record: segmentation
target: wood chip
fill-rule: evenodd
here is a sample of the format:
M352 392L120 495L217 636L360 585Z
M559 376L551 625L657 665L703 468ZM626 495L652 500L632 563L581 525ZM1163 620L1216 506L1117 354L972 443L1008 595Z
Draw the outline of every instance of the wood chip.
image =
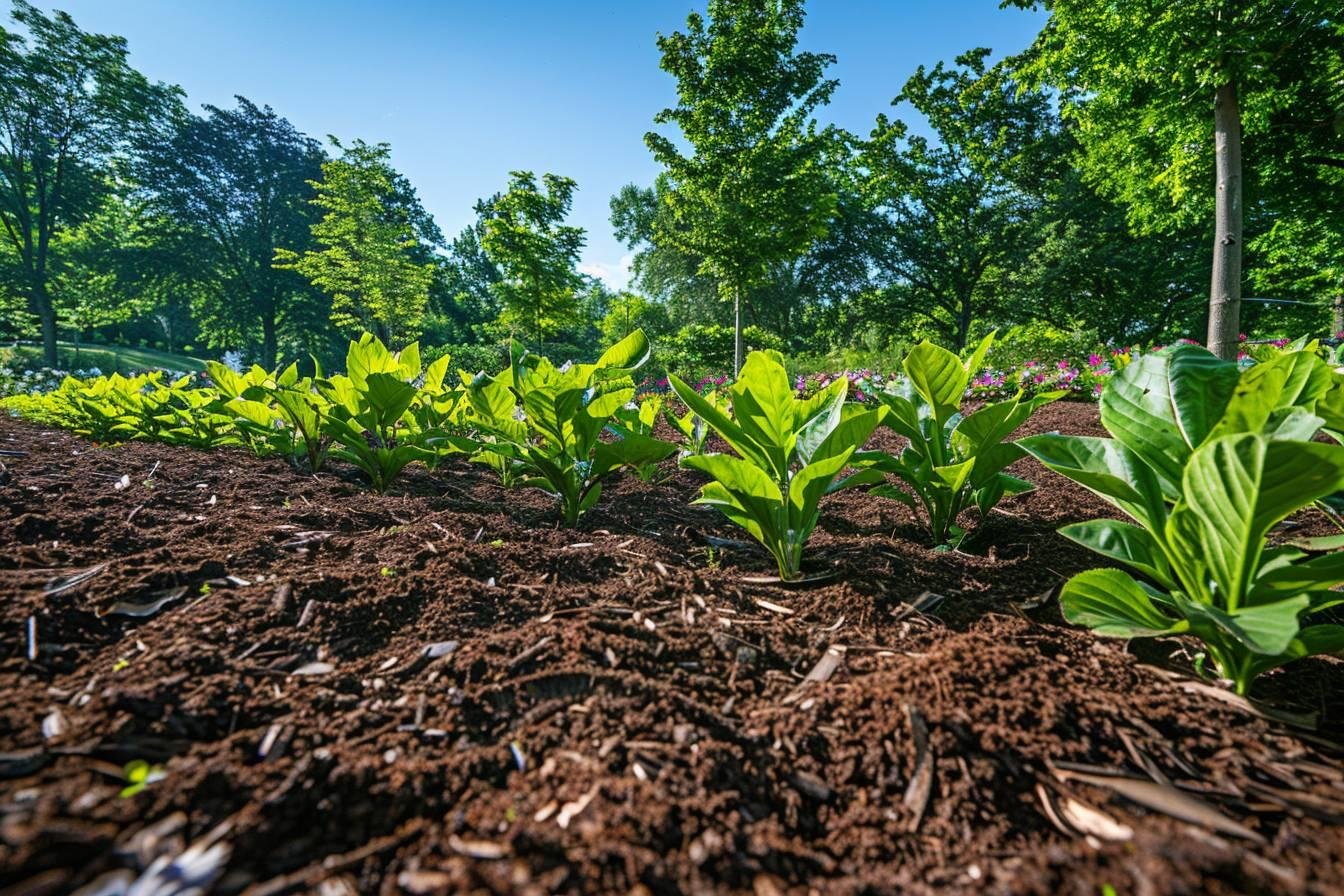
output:
M187 586L178 587L157 591L143 598L123 600L112 605L103 615L123 615L140 618L148 617L156 614L168 604L181 598L187 593Z
M106 570L109 564L105 562L74 573L68 576L55 578L48 582L43 591L44 596L50 596L62 593L76 587Z
M795 611L788 607L760 598L753 597L752 599L755 604L763 609L782 615L789 616L794 615Z
M490 841L460 838L456 835L449 835L448 844L452 849L460 854L473 858L485 860L496 860L501 859L508 855L508 850L505 845Z
M558 825L563 829L567 829L572 820L585 810L598 793L599 786L595 785L576 800L565 803L556 818Z
M1168 785L1162 785L1152 781L1124 776L1109 776L1075 771L1051 766L1051 771L1058 780L1084 783L1110 790L1138 804L1186 822L1206 827L1227 834L1244 838L1263 845L1266 841L1262 835L1228 818L1207 803Z
M905 807L914 814L906 829L911 833L917 831L929 801L933 782L934 760L928 742L928 732L926 722L918 709L908 704L902 704L911 728L916 751L915 769L904 795L903 802Z

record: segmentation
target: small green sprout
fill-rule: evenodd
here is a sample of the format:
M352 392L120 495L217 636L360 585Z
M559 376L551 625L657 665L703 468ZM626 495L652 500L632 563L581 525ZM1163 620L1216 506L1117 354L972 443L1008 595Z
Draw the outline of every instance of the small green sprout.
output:
M166 776L166 772L161 765L152 765L142 760L134 760L124 767L125 780L129 783L120 792L120 798L127 798L132 797L139 793L149 785L161 780Z

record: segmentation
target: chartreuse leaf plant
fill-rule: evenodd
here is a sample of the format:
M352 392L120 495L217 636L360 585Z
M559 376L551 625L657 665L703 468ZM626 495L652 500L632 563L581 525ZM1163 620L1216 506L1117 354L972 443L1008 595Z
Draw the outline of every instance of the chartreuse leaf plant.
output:
M711 452L683 457L681 464L709 475L712 481L704 485L696 502L715 507L762 544L775 559L781 579L790 580L800 575L803 548L818 522L821 497L850 486L878 481L880 474L870 471L839 477L888 411L884 408L868 410L846 403L848 379L843 377L809 398L799 400L791 386L780 354L772 351L750 353L729 395L732 411L726 411L675 376L668 376L671 387L691 412L706 422L739 456Z
M466 392L473 411L471 421L480 434L477 457L506 470L518 484L543 490L558 500L564 523L571 526L599 500L604 477L623 467L636 469L663 460L676 451L676 446L647 434L617 428L616 413L634 398L633 372L647 361L651 349L643 331L638 329L608 349L594 364L567 364L562 368L514 343L508 368L495 376L476 376Z
M434 457L422 435L404 419L419 393L416 382L422 375L418 345L414 342L398 353L390 351L376 336L366 333L351 343L347 353L346 374L316 380L317 390L329 404L321 419L321 431L332 440L331 456L351 463L363 471L376 491L383 492L409 463Z
M1179 346L1138 360L1110 381L1101 399L1101 422L1112 438L1047 434L1030 437L1019 443L1045 466L1083 485L1122 511L1133 523L1104 519L1065 526L1061 534L1132 570L1100 569L1077 574L1062 588L1061 603L1066 618L1107 635L1127 638L1187 634L1200 638L1218 673L1244 695L1259 674L1305 656L1344 652L1344 626L1313 622L1311 615L1344 601L1333 587L1344 581L1344 553L1320 553L1339 539L1292 544L1270 544L1269 533L1281 520L1344 487L1344 445L1311 440L1320 431L1339 433L1338 398L1343 379L1310 351L1291 352L1243 371L1195 346Z
M690 455L702 455L705 451L705 444L710 430L704 419L688 408L684 414L677 414L671 407L664 407L663 414L668 423L683 436L685 452ZM727 412L729 408L728 401L717 388L701 396L720 412Z
M632 434L647 437L653 437L655 426L663 410L664 401L662 395L650 395L637 402L632 401L617 409L609 426L609 431L621 438L625 438ZM649 483L657 482L660 477L659 462L648 462L635 467L634 471L640 480Z
M898 456L878 451L860 452L855 460L866 469L896 476L910 491L885 483L874 487L871 492L900 501L915 509L922 505L935 544L959 544L967 533L956 523L962 511L975 507L983 518L1004 496L1032 490L1030 483L1002 471L1026 453L1006 438L1040 407L1060 397L1064 392L1049 392L1024 400L1021 390L1012 399L986 404L963 417L960 406L971 378L979 370L994 340L991 332L964 361L950 351L926 341L913 348L904 359L904 376L887 389L874 393L888 411L884 424L909 442Z

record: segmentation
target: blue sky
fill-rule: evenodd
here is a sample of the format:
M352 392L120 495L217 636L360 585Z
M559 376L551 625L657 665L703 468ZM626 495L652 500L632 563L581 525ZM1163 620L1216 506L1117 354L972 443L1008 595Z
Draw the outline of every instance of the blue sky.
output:
M550 171L575 178L579 187L571 220L589 231L582 267L620 286L627 252L611 233L607 201L625 182L650 183L657 172L642 139L657 111L675 100L673 81L659 69L655 35L680 29L691 7L703 8L703 0L530 0L461 2L453 0L37 0L38 7L64 9L86 30L125 36L134 65L149 77L183 86L194 109L205 103L229 106L235 93L271 106L309 135L390 142L395 165L414 183L424 203L449 237L471 222L474 200L505 187L510 169ZM992 47L998 57L1028 45L1043 21L1041 14L998 9L998 0L811 0L800 46L839 57L830 73L842 83L822 118L865 135L914 69L978 46Z

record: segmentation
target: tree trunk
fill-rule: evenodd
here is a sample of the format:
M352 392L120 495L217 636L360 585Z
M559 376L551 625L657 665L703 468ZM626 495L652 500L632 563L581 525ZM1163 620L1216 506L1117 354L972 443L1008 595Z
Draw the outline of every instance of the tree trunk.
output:
M960 310L958 315L955 351L959 353L964 350L969 340L969 333L972 321L972 303L969 297L961 302Z
M1341 333L1344 333L1344 293L1340 293L1335 296L1332 309L1332 336L1339 338Z
M34 305L40 318L41 325L44 365L49 368L56 368L58 363L57 352L57 325L55 309L50 297L47 293L44 282L34 286L32 292Z
M1214 110L1216 165L1216 210L1207 342L1209 350L1222 359L1236 359L1239 345L1243 221L1242 190L1241 127L1236 82L1230 82L1217 89Z
M743 363L743 327L742 318L741 287L739 286L734 292L734 376L735 381L739 374Z
M273 312L264 313L262 318L263 340L261 366L271 369L276 365L278 349L275 317Z

